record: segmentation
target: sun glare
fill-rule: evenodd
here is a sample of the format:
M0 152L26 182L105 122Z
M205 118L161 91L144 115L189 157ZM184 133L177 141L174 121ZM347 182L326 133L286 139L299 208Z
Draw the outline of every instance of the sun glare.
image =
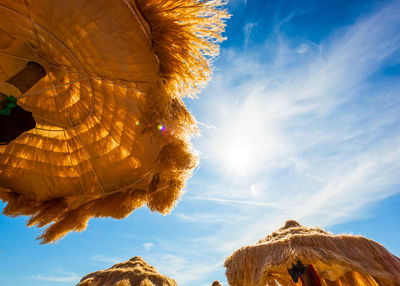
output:
M237 145L230 146L226 148L226 151L224 155L224 159L225 163L227 166L227 168L236 173L237 172L242 172L246 170L249 166L250 160L249 152L248 152L246 147L242 144L235 144Z

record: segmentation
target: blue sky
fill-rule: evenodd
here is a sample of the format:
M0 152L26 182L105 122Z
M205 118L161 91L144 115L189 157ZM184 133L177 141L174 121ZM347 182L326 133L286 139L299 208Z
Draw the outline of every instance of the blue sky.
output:
M93 219L84 233L72 233L55 245L40 245L35 239L41 231L25 227L26 218L11 218L0 216L0 282L2 286L73 285L87 273L105 268L135 256L141 256L161 272L170 276L183 286L206 286L216 279L227 285L223 265L224 259L239 247L255 242L280 226L288 219L295 219L305 225L322 227L335 233L362 234L381 243L396 255L400 256L400 217L398 209L400 202L400 27L400 1L316 1L231 0L227 8L233 16L227 23L226 40L222 45L220 57L214 62L214 78L196 100L186 100L188 107L199 122L201 133L193 142L201 157L201 162L188 184L185 194L170 215L164 216L142 208L123 220Z

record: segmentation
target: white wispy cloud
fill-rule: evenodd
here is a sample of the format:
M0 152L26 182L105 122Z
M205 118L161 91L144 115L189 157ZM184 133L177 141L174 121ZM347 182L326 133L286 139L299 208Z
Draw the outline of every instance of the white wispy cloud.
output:
M308 44L302 43L297 47L296 51L297 53L302 54L306 53L310 48L310 46Z
M124 261L126 257L110 257L102 255L93 255L91 258L96 261L109 264L113 264L118 263Z
M211 201L227 204L237 204L255 206L259 206L269 208L278 209L282 210L287 208L287 206L279 204L272 202L261 202L257 201L241 200L234 200L224 199L212 198L196 197L194 198L198 200ZM207 218L211 217L208 214Z
M72 283L80 282L81 276L76 273L72 272L67 272L62 270L58 270L56 272L59 274L55 275L35 275L31 277L31 279L45 281L53 282Z
M244 27L244 35L245 39L244 40L244 45L246 49L248 46L249 41L253 30L257 25L257 23L249 22Z
M146 242L148 243L145 243L142 245L145 251L147 251L147 252L151 250L155 245L155 244L151 242Z

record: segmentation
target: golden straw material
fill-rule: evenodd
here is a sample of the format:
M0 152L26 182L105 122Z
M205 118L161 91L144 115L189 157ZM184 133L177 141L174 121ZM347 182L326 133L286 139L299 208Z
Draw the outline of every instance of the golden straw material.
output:
M170 278L157 272L157 271L154 267L149 265L140 257L133 257L128 261L116 264L108 269L91 273L83 277L77 286L177 286L176 282Z
M300 261L305 265L312 264L319 276L323 286L354 286L358 285L371 286L389 286L400 285L400 259L388 251L381 245L371 240L361 236L347 235L334 235L321 229L304 227L294 221L288 221L285 226L253 245L242 247L225 260L226 273L229 284L233 286L255 286L300 285L294 283L288 272L288 268Z
M8 216L30 215L28 225L49 226L40 238L46 243L58 240L70 231L83 231L91 217L103 217L124 218L135 209L147 204L150 209L165 214L173 207L196 164L197 158L189 141L191 136L197 132L196 122L183 104L182 96L193 96L210 77L210 59L219 53L218 46L224 27L224 19L229 16L221 7L226 3L216 0L203 1L193 0L103 0L91 1L69 0L1 0L0 8L0 82L4 82L26 66L29 61L40 63L48 74L23 95L16 95L19 105L32 113L36 121L36 128L24 133L6 146L0 146L0 199L8 203L2 212Z
M211 286L222 286L222 285L219 281L215 280Z

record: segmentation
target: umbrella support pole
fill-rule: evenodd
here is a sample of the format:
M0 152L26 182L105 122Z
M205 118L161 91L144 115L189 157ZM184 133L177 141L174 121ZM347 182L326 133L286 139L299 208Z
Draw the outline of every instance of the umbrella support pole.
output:
M21 94L23 94L36 84L40 79L46 76L46 72L44 68L39 64L35 62L28 62L25 68L20 71L16 74L7 80L6 82L14 86L19 90ZM4 108L5 103L2 102L11 94L5 94L0 91L0 110Z

